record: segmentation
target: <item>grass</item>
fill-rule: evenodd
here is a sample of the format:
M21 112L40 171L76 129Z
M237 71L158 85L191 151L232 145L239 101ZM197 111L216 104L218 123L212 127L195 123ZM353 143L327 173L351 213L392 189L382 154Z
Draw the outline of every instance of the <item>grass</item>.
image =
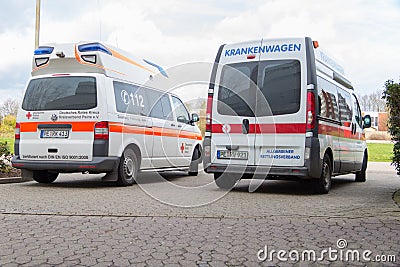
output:
M393 146L395 146L391 143L387 144L377 143L368 143L368 150L369 154L368 161L371 162L390 162L392 161L393 153Z
M12 136L0 136L0 143L8 142L7 143L7 145L13 155L14 151L14 137Z

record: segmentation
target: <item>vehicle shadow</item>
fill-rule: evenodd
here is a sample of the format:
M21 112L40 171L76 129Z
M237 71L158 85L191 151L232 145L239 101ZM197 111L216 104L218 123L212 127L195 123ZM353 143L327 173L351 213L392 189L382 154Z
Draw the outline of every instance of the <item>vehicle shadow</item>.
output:
M111 181L103 181L102 178L105 174L98 174L94 175L88 174L68 174L66 175L62 175L54 182L50 184L37 183L37 182L24 183L24 186L44 187L59 188L99 188L114 187L118 187L115 182ZM137 183L145 184L160 183L168 181L172 182L172 181L183 178L188 177L187 173L183 172L168 172L162 173L152 172L150 173L140 173L137 179Z
M288 195L314 195L315 191L311 180L303 180L299 181L287 180L264 180L261 184L253 193L275 194ZM344 187L350 186L351 184L355 183L353 177L347 176L348 177L333 178L332 183L331 192L333 191L339 190ZM234 192L249 192L250 184L250 180L242 180L231 190Z

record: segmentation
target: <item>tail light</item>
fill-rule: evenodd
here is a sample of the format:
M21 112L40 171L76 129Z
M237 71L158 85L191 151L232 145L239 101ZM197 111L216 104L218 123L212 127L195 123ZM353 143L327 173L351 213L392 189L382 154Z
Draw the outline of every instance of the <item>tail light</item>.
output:
M307 92L307 101L306 126L307 130L313 130L315 127L316 120L315 107L315 96L313 92Z
M97 140L101 139L102 140L108 140L109 138L109 125L108 121L102 121L96 123L94 129L94 139Z
M207 132L211 132L212 130L212 110L213 94L209 94L208 97L207 101L206 116L206 130Z
M15 137L16 141L18 139L20 139L20 123L16 123L15 128Z

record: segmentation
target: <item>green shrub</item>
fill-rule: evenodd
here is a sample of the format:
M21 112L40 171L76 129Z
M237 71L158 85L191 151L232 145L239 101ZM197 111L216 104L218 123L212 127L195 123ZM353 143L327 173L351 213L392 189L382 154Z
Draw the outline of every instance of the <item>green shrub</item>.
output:
M14 130L16 122L16 117L12 115L6 115L1 122L0 129L0 133L3 134L10 134L14 133Z
M400 83L396 83L392 80L388 80L385 84L385 89L383 93L383 97L382 98L386 100L386 104L388 108L389 112L388 126L390 134L392 135L392 140L395 141L393 149L393 156L392 163L395 167L399 176L400 174L400 115Z

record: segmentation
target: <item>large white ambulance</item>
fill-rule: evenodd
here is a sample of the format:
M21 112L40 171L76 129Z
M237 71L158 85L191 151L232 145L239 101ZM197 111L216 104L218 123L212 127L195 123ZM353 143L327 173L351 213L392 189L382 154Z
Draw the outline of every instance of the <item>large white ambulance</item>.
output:
M120 185L130 185L134 183L138 171L186 170L191 175L197 175L199 161L201 161L201 133L194 123L199 120L196 114L190 115L179 97L161 88L154 88L147 86L160 71L167 80L167 75L161 67L147 60L134 58L115 48L99 42L84 42L75 44L58 44L41 46L34 52L32 76L27 86L21 106L18 112L15 137L15 156L11 162L14 167L22 169L22 176L33 179L41 183L52 183L61 172L107 173L103 180L116 181Z
M205 172L214 173L215 183L222 188L232 188L240 178L261 178L282 179L295 178L307 179L312 178L317 192L327 194L331 187L331 177L339 174L356 173L356 181L365 182L368 154L363 129L370 126L370 117L363 118L353 87L346 77L342 67L318 48L318 43L307 37L291 39L265 39L221 46L217 55L208 92L206 134L203 145Z

